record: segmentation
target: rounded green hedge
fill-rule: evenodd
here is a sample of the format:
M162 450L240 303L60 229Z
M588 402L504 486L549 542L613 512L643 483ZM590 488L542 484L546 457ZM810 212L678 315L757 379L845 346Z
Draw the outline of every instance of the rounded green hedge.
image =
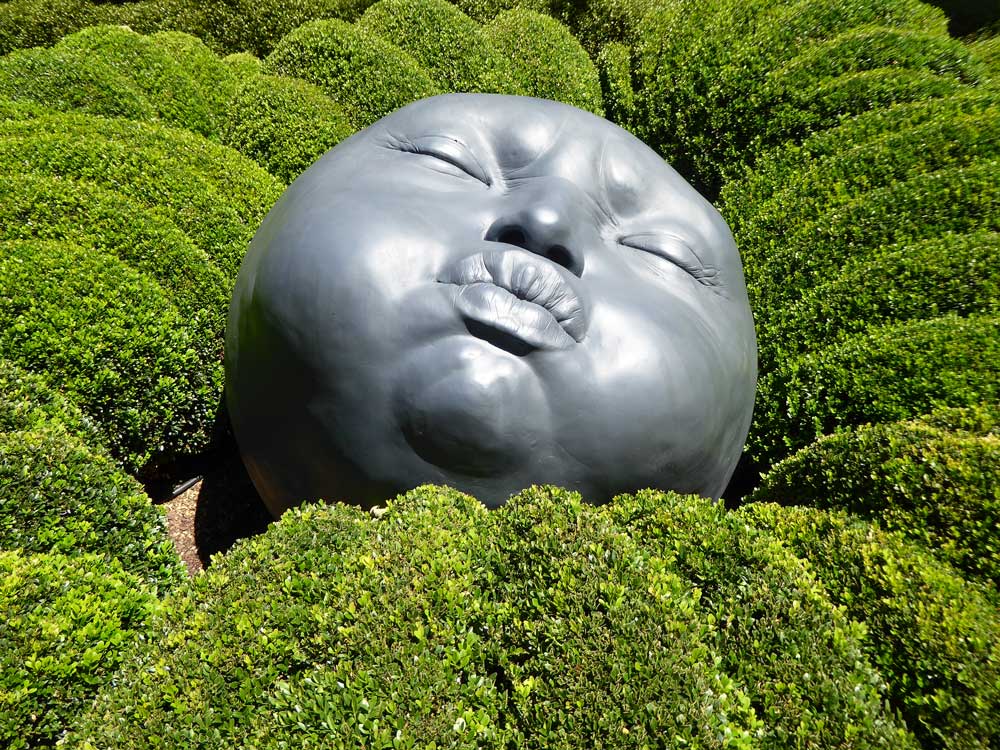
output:
M5 489L0 495L0 549L19 549L27 553L96 554L120 562L123 569L143 580L149 587L163 591L175 587L184 575L175 547L167 535L163 513L154 507L138 482L121 472L111 460L93 451L57 423L28 430L0 432L0 485Z
M222 58L223 63L230 69L236 79L242 81L254 76L262 74L263 62L258 58L250 53L244 52L234 53Z
M969 407L1000 398L1000 318L993 315L976 315L965 318L950 314L935 318L876 327L798 357L776 363L776 369L764 375L758 383L758 396L748 444L754 456L766 466L838 428L873 422L890 422L915 417L942 406Z
M596 62L600 79L603 104L606 117L616 123L628 123L634 115L636 95L632 83L632 51L626 44L613 42L602 47Z
M770 468L749 500L840 509L860 516L877 519L886 527L921 543L968 576L981 579L996 588L1000 580L1000 542L995 535L1000 523L1000 436L939 429L918 420L865 426L823 437ZM970 411L991 414L996 427L998 415L995 406L992 413L984 408Z
M794 231L782 236L760 237L755 243L742 245L749 292L756 316L767 327L773 311L790 303L806 289L824 281L848 259L860 257L883 245L908 243L942 235L947 232L962 233L980 230L1000 231L1000 159L979 159L970 165L944 168L854 195L847 202L830 206L813 220L798 224Z
M864 630L829 603L821 586L782 544L765 539L708 500L652 493L620 498L604 508L588 507L575 493L533 488L493 513L451 490L424 487L398 499L377 517L347 506L309 506L290 511L264 535L239 544L165 607L150 638L133 653L114 684L107 687L77 725L68 747L187 747L194 737L205 747L328 747L333 737L342 747L602 747L671 746L784 748L800 740L808 747L910 747L913 742L881 704L884 685L861 651Z
M0 352L4 358L40 375L75 402L97 423L111 452L132 470L148 469L175 456L203 449L209 442L222 384L222 367L212 355L218 344L172 306L161 287L107 253L62 242L6 241L0 256Z
M653 4L639 26L636 67L639 96L633 128L711 199L726 179L740 174L745 166L753 163L762 148L782 142L785 137L802 135L768 125L773 116L768 102L768 76L819 42L841 35L856 27L876 24L885 27L917 30L947 38L943 14L915 0L880 0L871 3L854 0L804 0L776 3L759 0L712 0L698 4L676 1ZM823 117L811 127L834 122L837 115L862 105L864 92L854 88L865 80L863 75L845 88L831 80L832 90L816 90L815 106ZM814 107L807 99L797 111L799 118L809 115ZM891 89L884 85L866 90L893 96Z
M238 88L228 107L228 117L221 134L222 142L257 162L284 182L290 182L328 150L354 132L341 108L318 87L301 80L280 76L255 76L246 79Z
M58 110L74 110L113 117L124 117L141 120L152 120L156 115L156 109L133 80L102 61L78 49L58 47L17 50L0 59L0 96L18 102L31 102Z
M211 118L209 134L216 134L225 116L226 109L234 90L237 78L232 68L204 44L202 40L192 35L177 31L162 31L151 35L149 39L156 48L165 52L177 63L184 73L195 85L203 102L207 105Z
M869 327L911 320L933 318L949 313L967 316L976 313L1000 314L1000 234L993 232L976 232L968 234L946 234L914 244L881 248L870 255L847 261L841 270L825 282L804 291L800 298L771 316L766 336L759 330L759 359L768 372L783 360L832 343L841 337L862 333Z
M264 72L304 79L319 86L342 107L354 128L363 128L404 105L440 92L427 75L412 57L380 37L356 26L337 20L324 20L305 24L283 38L265 61Z
M498 58L510 61L510 79L501 93L525 95L560 101L604 116L599 75L587 53L564 25L552 18L530 10L518 8L501 13L482 28L488 46Z
M119 667L124 666L128 645L147 633L147 624L158 603L153 593L136 577L124 571L117 561L96 555L40 555L0 550L0 616L5 624L0 644L0 743L9 749L53 748L89 704L100 687L110 682Z
M215 131L215 114L212 100L197 83L184 63L189 62L165 42L160 42L120 26L98 26L87 28L64 38L52 49L72 51L111 68L142 92L154 110L155 119L205 135L212 135Z
M219 54L246 52L262 57L270 53L282 38L306 22L318 19L333 18L353 20L370 4L371 0L220 0L213 2L198 0L142 0L124 5L108 13L109 22L125 24L142 33L166 30L178 30L201 38L207 45Z
M1000 740L1000 728L994 720L1000 708L1000 613L979 588L964 581L954 570L898 535L841 514L809 508L783 508L769 503L745 505L736 515L763 530L771 533L812 566L832 600L844 608L848 616L866 625L865 650L889 683L889 705L900 714L923 747L955 749L995 747Z
M723 192L724 210L743 246L756 246L772 241L777 234L791 231L834 207L870 190L889 186L930 172L972 164L978 159L1000 157L1000 109L992 106L972 113L943 113L927 121L879 134L869 133L864 141L857 142L858 134L847 127L841 140L824 154L808 157L798 148L798 154L785 149L770 158L766 157L745 180L728 185Z
M219 360L229 294L229 282L216 265L165 215L133 201L125 195L90 183L43 175L24 174L15 176L0 176L0 240L34 239L66 241L114 254L130 266L156 280L170 296L170 302L188 318L193 326L205 326L215 344L213 357Z
M76 405L57 390L53 389L42 376L25 370L7 359L0 359L0 433L4 433L47 428L57 426L68 434L75 436L93 450L99 451L102 444L102 439L96 425Z
M227 281L234 279L247 246L257 227L249 224L229 205L228 186L224 192L185 160L185 146L192 136L182 133L172 140L169 133L162 128L155 138L143 138L146 125L121 127L104 119L64 115L10 124L0 123L0 167L5 171L46 175L87 181L127 195L131 200L168 218L204 253ZM240 157L229 153L227 161L236 162Z
M0 4L0 55L16 49L51 45L60 38L84 27L99 22L100 9L88 0L8 0Z
M489 45L481 32L479 25L446 0L380 0L368 8L354 25L391 42L408 54L421 65L435 86L443 92L489 92L497 89L512 72L506 68L506 59Z

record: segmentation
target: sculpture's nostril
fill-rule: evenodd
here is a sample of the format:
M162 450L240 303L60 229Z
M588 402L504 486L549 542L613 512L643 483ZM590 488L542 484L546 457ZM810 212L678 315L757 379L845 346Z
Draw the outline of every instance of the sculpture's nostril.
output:
M509 227L502 230L497 237L497 241L507 244L515 245L519 247L526 248L527 238L524 232L520 229L516 227Z
M546 250L545 255L551 261L565 268L570 269L574 268L574 259L569 250L561 245L554 245Z

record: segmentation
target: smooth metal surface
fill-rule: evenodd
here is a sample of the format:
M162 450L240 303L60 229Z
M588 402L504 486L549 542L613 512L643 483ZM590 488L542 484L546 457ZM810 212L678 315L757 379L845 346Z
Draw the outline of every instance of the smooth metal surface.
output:
M451 94L418 101L382 119L329 151L291 185L260 226L241 268L230 309L226 358L227 398L234 428L249 473L274 516L307 499L339 500L367 507L424 482L453 485L494 507L531 483L550 483L579 490L588 501L603 502L617 493L650 486L719 497L736 465L750 422L756 379L755 337L739 255L722 216L653 151L624 130L589 113L552 101L497 95Z

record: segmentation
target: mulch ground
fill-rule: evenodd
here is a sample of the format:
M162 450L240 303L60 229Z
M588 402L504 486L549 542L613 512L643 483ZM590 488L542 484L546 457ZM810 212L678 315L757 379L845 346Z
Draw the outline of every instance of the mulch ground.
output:
M212 555L225 552L237 541L263 532L272 519L259 497L237 453L232 452L204 471L203 476L185 491L160 503L166 512L168 531L191 575L198 573L209 565Z

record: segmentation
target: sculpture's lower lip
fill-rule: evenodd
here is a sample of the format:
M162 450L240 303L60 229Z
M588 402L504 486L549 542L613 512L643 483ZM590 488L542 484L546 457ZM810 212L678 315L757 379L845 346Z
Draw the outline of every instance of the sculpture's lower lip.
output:
M537 304L523 300L503 288L487 282L478 282L464 285L449 284L453 294L455 306L473 334L505 349L533 349L550 350L567 349L578 342L568 333L548 309Z

